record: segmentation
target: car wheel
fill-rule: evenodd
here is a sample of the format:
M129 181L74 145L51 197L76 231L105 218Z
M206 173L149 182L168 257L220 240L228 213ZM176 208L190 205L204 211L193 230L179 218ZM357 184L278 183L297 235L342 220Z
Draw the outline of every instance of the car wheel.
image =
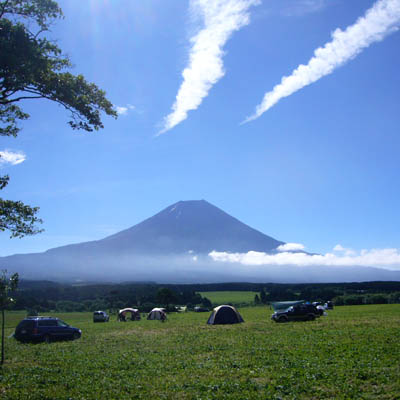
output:
M73 335L73 340L75 340L79 339L81 335L77 332L74 332Z
M51 342L51 338L49 334L48 336L47 334L43 337L43 341L48 344L49 343Z
M315 320L315 315L311 314L309 314L308 319L308 320L312 321Z
M283 323L283 322L287 322L288 320L286 317L282 316L278 318L278 322Z

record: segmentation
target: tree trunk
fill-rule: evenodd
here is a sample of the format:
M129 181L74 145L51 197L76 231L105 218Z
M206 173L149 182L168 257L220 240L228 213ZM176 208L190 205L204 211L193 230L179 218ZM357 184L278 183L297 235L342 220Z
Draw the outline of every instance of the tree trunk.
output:
M1 365L5 364L4 363L4 338L5 320L5 312L3 307L2 309L2 333L1 350Z

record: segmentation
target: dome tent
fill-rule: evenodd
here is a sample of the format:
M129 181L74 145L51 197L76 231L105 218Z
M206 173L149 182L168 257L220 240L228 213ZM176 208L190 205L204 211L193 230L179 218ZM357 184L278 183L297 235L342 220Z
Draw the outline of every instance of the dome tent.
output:
M117 317L117 320L122 321L126 321L126 317L127 313L130 313L131 315L131 320L133 321L137 320L136 321L141 319L139 310L137 309L130 308L127 308L119 310Z
M244 322L243 318L241 316L237 310L232 306L226 305L222 305L213 309L213 310L206 324L232 324Z
M163 321L166 320L166 314L165 309L161 308L153 308L149 313L147 317L147 320L159 320Z

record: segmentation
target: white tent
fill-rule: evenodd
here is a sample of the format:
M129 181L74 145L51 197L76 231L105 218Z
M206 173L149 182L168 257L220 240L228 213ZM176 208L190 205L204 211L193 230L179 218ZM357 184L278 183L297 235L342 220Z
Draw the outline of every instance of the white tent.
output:
M161 308L153 308L149 313L147 317L148 320L165 320L166 318L166 314L165 309Z
M125 322L127 313L130 313L131 315L131 320L140 320L140 313L138 309L128 308L123 309L119 310L117 319Z

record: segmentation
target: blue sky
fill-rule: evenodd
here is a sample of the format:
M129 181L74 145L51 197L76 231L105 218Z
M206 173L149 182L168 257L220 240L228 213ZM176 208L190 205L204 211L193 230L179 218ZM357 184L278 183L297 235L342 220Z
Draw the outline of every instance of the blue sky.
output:
M68 114L57 105L44 101L25 102L23 106L31 115L17 138L2 138L0 150L3 154L0 173L11 175L10 185L0 193L3 197L39 206L45 232L33 237L10 239L7 233L0 233L0 256L39 251L70 243L99 239L135 224L180 200L205 199L249 225L279 240L303 244L308 252L327 253L339 244L346 249L400 249L400 190L398 182L400 139L399 87L400 33L395 31L400 22L393 22L381 36L350 56L348 61L334 66L333 72L282 99L257 118L244 124L245 119L254 114L263 97L301 64L307 64L317 49L332 41L332 32L354 25L376 2L368 0L218 0L218 5L242 5L238 13L230 16L236 27L231 31L221 21L204 50L221 42L220 70L201 98L188 100L200 103L171 129L166 122L183 82L182 71L189 67L195 39L207 26L207 0L187 2L172 0L87 0L59 0L66 18L53 26L51 34L73 61L73 73L80 73L106 91L109 99L123 112L118 119L104 118L105 130L91 134L72 131L67 124ZM6 153L24 153L20 163L6 162ZM207 57L199 73L212 78ZM398 0L386 0L398 6Z

